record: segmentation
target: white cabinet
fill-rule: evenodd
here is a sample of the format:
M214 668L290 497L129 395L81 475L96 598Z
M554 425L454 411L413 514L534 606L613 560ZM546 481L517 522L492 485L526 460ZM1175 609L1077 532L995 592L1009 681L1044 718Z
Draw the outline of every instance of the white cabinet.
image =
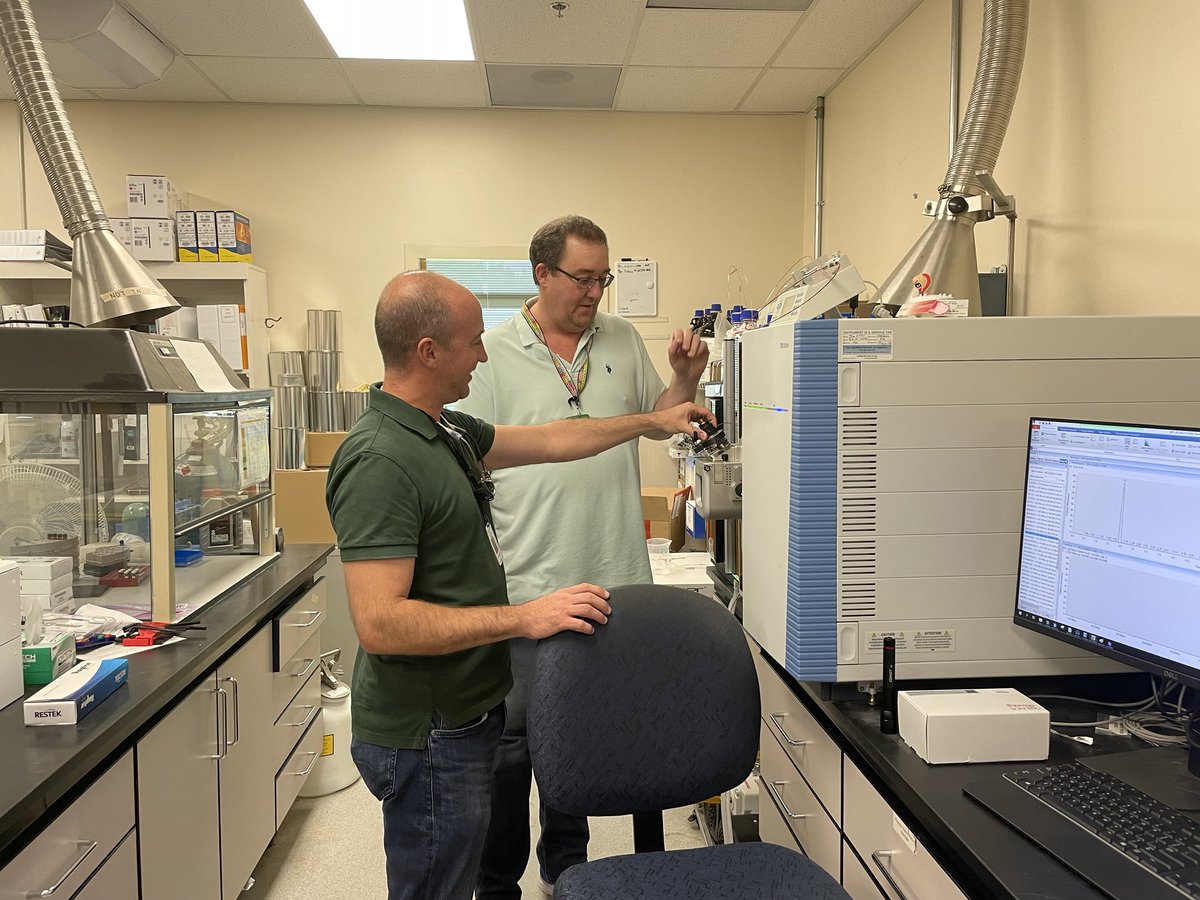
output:
M249 368L248 373L250 387L269 387L267 363L270 336L265 322L269 314L266 271L256 266L245 263L197 263L143 262L145 269L163 284L181 304L192 306L220 303L238 304L245 307ZM70 272L47 262L0 262L0 303L64 305L69 303Z
M136 860L126 854L115 856L112 852L130 838L136 840L134 812L134 779L132 753L126 753L60 815L0 872L0 899L5 900L26 900L30 897L93 897L84 885L94 874L105 868L104 883L137 884ZM98 887L94 896L98 900L109 897L137 895L112 895Z
M800 849L843 884L854 900L966 900L964 895L853 762L845 756L831 735L763 658L757 646L752 644L762 697L761 774L764 791L760 799L760 835L762 840Z

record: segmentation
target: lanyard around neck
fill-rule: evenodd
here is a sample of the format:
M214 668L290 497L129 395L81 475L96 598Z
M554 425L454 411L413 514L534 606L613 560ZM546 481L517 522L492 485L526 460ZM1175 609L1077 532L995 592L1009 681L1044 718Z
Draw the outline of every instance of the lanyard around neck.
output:
M583 348L583 361L577 378L573 376L560 356L549 347L541 327L529 308L528 304L522 304L521 310L525 320L537 338L547 349L559 375L570 396L568 403L579 409L579 397L587 382L590 358L590 350L595 334L594 329Z

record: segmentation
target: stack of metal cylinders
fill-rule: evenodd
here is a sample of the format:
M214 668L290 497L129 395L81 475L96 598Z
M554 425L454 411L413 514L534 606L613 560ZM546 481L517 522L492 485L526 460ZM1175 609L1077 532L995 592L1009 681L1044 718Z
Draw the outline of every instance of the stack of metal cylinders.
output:
M323 432L344 430L345 419L341 385L342 354L341 347L342 319L340 310L308 309L307 314L307 349L305 355L305 364L308 392L309 430Z
M299 469L305 467L305 441L307 430L307 401L302 364L303 354L298 351L286 351L279 353L270 353L268 358L274 396L273 453L273 464L276 469ZM301 359L301 366L298 372L286 371L280 368L284 364L271 358L293 354Z
M366 409L368 404L369 393L365 391L342 391L345 430L349 430Z

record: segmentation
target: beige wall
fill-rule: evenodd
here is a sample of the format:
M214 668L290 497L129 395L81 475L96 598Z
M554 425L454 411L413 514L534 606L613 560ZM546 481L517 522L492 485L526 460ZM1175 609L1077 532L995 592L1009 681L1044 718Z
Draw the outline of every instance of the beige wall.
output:
M1200 222L1192 212L1200 195L1200 167L1195 164L1200 136L1200 65L1185 36L1200 33L1200 5L1191 0L1149 0L1134 7L1116 0L1032 0L1025 67L1012 121L995 173L1003 190L1017 195L1019 211L1016 274L1018 309L1034 314L1195 313L1195 264L1200 255ZM825 251L845 250L867 280L881 282L924 229L921 201L934 197L946 171L950 0L927 0L827 98ZM977 62L983 0L964 0L961 110L965 110ZM976 227L981 271L1006 262L1007 223L998 221ZM806 243L811 247L811 223L806 221Z
M304 347L306 307L341 307L344 315L347 378L351 385L381 377L371 324L375 299L388 278L405 267L405 245L471 244L525 248L535 227L558 215L574 211L595 219L609 234L613 259L625 256L651 257L659 262L659 318L637 321L655 362L666 375L666 338L673 327L686 326L696 305L725 300L726 272L734 264L749 276L753 299L765 292L799 253L803 225L792 209L805 186L803 116L718 116L512 111L458 111L109 102L70 104L68 113L109 214L124 215L124 175L128 172L167 173L181 189L233 205L252 219L255 261L268 271L272 315L285 317L273 330L273 349ZM35 154L28 151L29 226L64 231ZM14 104L0 104L0 176L15 172L17 123ZM11 228L20 222L13 178L0 178L0 222ZM666 459L644 452L651 484L673 476Z

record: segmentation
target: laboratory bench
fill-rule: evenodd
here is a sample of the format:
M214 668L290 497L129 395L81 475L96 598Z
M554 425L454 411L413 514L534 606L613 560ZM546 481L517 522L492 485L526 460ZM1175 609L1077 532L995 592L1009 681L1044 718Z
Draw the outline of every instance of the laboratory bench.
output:
M802 683L792 678L751 641L762 693L760 831L763 840L801 849L837 878L855 900L949 900L954 897L975 900L1099 900L1106 896L963 793L964 786L1005 772L1092 756L1147 748L1134 738L1097 734L1091 747L1052 733L1049 758L1046 762L927 765L897 734L883 734L879 727L879 710L852 686ZM1078 691L1080 679L1041 680L1037 685L1009 682L1027 694L1065 685ZM1070 721L1086 721L1096 710L1080 704L1070 711ZM1119 688L1137 687L1125 676L1087 676L1092 681L1110 677ZM1056 718L1064 711L1047 703Z
M325 616L324 579L318 575L333 547L318 544L289 546L263 568L188 619L207 627L195 637L128 657L128 681L75 726L25 727L19 700L0 709L3 775L0 779L0 898L33 896L53 888L55 896L86 898L128 897L237 896L320 753L322 735L319 685L320 625Z

